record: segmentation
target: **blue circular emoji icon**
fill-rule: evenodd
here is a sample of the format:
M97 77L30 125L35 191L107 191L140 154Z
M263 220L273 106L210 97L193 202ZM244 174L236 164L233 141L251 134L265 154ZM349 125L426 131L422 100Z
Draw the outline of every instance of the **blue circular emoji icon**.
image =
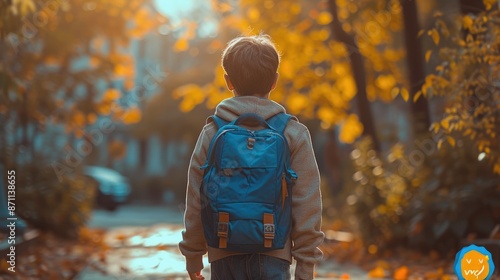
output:
M495 267L493 262L491 253L483 247L478 246L474 245L470 245L461 249L456 255L454 265L454 269L458 279L463 280L486 280L490 279L494 271Z

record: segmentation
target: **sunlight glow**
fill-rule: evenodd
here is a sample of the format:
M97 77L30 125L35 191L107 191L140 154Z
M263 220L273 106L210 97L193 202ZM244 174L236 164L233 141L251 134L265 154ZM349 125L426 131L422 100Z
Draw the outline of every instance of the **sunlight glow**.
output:
M175 21L179 20L187 15L194 8L194 4L192 0L184 0L180 1L176 0L155 0L154 2L156 7L158 11L172 20Z
M479 154L478 157L478 161L482 161L485 157L487 155L483 152Z
M164 25L159 28L159 33L163 35L168 35L172 30L172 28L181 28L189 21L197 22L199 24L198 35L201 37L215 37L217 34L217 21L213 13L210 2L206 1L188 0L184 0L180 1L176 0L154 0L154 3L158 12L162 14L169 19L170 25Z

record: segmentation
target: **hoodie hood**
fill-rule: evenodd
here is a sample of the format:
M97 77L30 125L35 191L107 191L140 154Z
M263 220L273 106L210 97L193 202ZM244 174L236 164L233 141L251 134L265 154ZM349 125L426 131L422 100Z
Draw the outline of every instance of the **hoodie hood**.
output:
M264 98L257 97L253 96L239 96L223 100L216 108L215 115L227 121L232 121L242 114L247 113L253 113L258 115L265 119L267 119L279 113L285 112L285 108L279 104L274 101Z

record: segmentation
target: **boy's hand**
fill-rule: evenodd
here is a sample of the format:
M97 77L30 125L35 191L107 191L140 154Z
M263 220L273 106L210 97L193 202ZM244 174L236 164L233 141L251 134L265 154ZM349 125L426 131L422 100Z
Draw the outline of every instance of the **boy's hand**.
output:
M205 279L204 276L201 275L201 272L197 272L195 273L189 273L190 279L193 280L201 280Z

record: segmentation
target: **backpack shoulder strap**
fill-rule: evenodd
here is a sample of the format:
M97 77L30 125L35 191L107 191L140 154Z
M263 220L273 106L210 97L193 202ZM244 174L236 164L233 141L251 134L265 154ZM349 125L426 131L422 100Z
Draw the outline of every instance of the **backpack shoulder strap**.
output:
M288 123L292 118L296 120L296 117L293 116L289 114L283 113L278 113L267 120L268 124L273 128L281 135L282 135L285 142L286 151L287 151L285 155L285 164L287 176L287 182L289 178L290 179L293 180L297 179L297 174L291 169L290 164L290 152L287 140L284 136L284 131Z
M292 117L293 116L285 113L279 113L267 119L268 124L273 128L279 133L282 135L284 134L284 131L289 121Z
M215 123L218 129L219 129L223 126L228 124L229 122L215 115L211 115L213 116L208 117L207 122L207 124L209 120L213 120Z
M211 116L207 118L207 122L208 124L211 120L212 121L216 124L218 131L222 127L230 123L230 122L227 121L215 115ZM208 150L207 158L205 163L204 165L199 168L201 169L205 169L209 166L210 160L212 156L213 150L213 146L218 134L217 132L214 137L211 140Z

